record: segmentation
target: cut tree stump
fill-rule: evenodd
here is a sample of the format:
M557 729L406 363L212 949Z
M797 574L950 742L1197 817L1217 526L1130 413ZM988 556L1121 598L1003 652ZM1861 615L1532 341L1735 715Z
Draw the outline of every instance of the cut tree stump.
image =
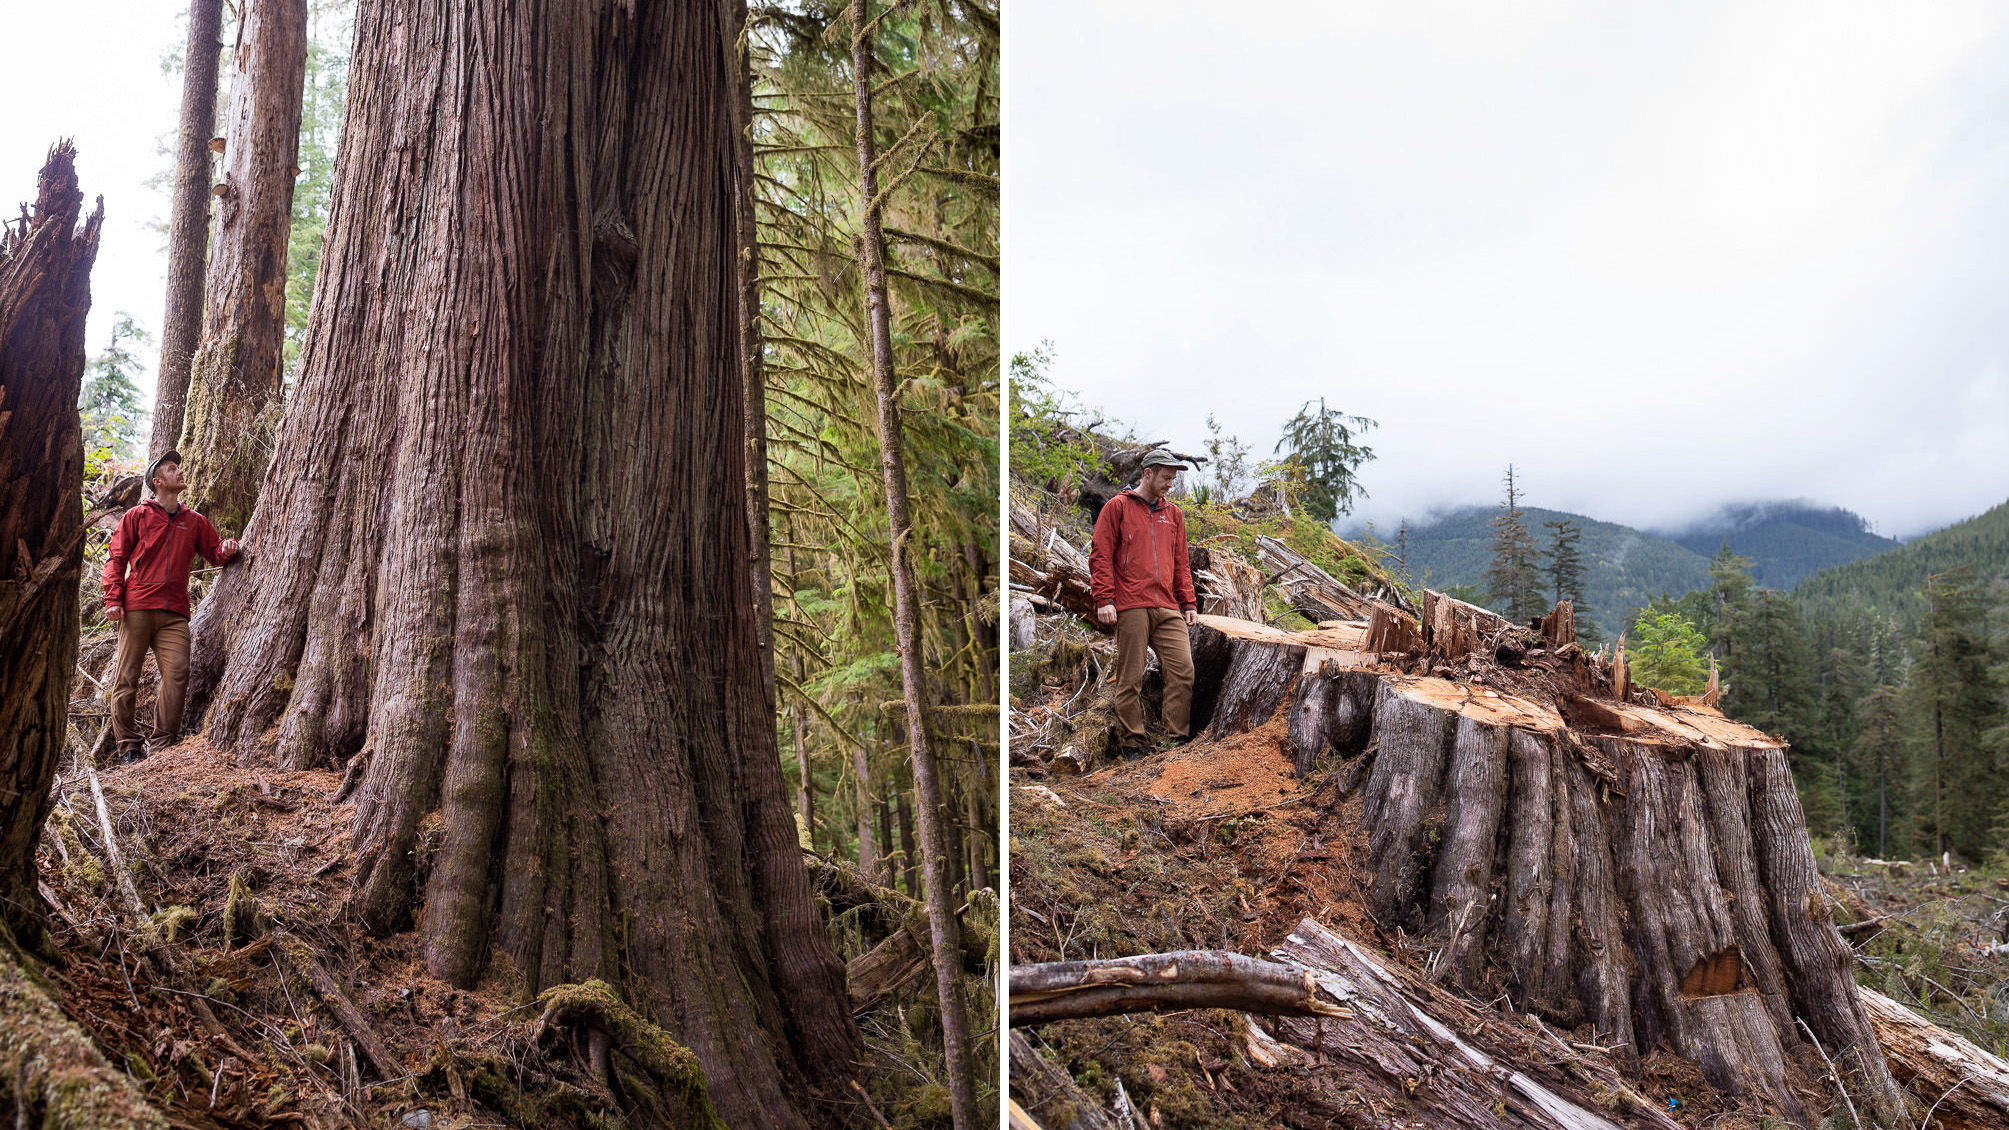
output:
M1853 1099L1866 1118L1893 1125L1905 1108L1852 982L1853 955L1824 910L1804 820L1782 743L1700 704L1643 705L1598 694L1626 677L1588 660L1511 673L1483 663L1482 682L1402 673L1365 648L1366 622L1298 634L1206 616L1194 630L1197 684L1211 686L1210 731L1216 738L1256 728L1289 708L1291 753L1302 773L1323 754L1369 759L1354 766L1372 912L1384 930L1400 930L1430 949L1429 973L1478 999L1507 998L1564 1027L1590 1024L1597 1045L1621 1047L1628 1064L1663 1043L1740 1101L1806 1126L1810 1116L1788 1084L1792 1064L1810 1052L1798 1026L1803 1020L1857 1091ZM1425 594L1423 628L1434 655L1489 656L1506 634L1541 635L1437 594Z

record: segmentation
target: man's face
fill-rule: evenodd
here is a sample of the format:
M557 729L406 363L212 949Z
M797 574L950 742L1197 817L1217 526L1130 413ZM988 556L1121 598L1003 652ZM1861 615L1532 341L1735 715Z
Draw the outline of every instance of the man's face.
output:
M164 462L157 467L152 482L156 492L165 491L179 492L184 486L180 465L173 462Z
M1146 492L1155 497L1162 497L1170 491L1180 472L1177 468L1164 466L1154 466L1144 470L1144 485L1148 488Z

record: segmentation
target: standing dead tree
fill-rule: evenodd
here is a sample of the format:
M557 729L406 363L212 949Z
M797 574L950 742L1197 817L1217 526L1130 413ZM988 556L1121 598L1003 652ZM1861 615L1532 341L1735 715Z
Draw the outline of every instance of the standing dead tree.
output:
M416 929L431 972L462 986L498 965L528 997L561 984L606 980L635 1013L696 1054L712 1104L727 1124L802 1127L831 1120L811 1095L845 1092L858 1044L838 963L809 893L765 695L751 584L737 287L732 67L716 7L576 0L450 5L364 0L325 255L295 391L245 539L254 560L225 574L198 616L191 691L213 741L244 759L298 767L367 756L357 795L353 910L372 932ZM664 1092L662 1121L681 1125L685 1100Z
M78 587L82 568L83 450L77 405L85 361L85 322L90 302L89 283L103 220L102 205L80 223L83 197L75 174L75 150L63 143L52 151L42 171L34 210L16 227L0 228L0 548L0 774L0 999L7 1002L0 1053L0 1103L21 1113L47 1111L43 1125L61 1130L119 1130L167 1125L126 1076L114 1069L50 998L47 982L27 971L24 949L40 948L45 938L33 856L51 805L51 782L68 733L68 691L79 641Z

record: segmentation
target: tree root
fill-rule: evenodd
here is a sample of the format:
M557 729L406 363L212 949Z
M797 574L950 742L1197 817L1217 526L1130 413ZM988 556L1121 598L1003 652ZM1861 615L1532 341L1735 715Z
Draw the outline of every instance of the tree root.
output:
M727 1130L710 1103L704 1072L695 1055L623 1002L609 984L596 979L584 983L553 986L538 996L544 1011L532 1028L533 1043L552 1029L571 1029L586 1035L593 1067L613 1092L640 1104L660 1108L664 1124ZM652 1086L645 1086L634 1075L616 1068L611 1057L616 1050L643 1070ZM649 1102L648 1090L654 1090L664 1103Z

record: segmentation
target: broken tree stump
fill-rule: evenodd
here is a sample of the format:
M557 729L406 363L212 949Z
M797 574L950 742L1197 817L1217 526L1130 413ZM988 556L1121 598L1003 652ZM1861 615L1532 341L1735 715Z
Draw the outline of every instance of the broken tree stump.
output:
M1818 896L1811 848L1782 743L1700 704L1643 705L1594 693L1626 676L1587 665L1511 673L1485 664L1502 632L1526 631L1466 605L1428 593L1423 622L1433 651L1478 657L1474 682L1401 673L1375 653L1321 647L1367 636L1365 623L1294 634L1208 616L1193 632L1213 634L1195 653L1224 668L1195 674L1216 684L1210 732L1220 737L1260 726L1289 704L1292 754L1302 770L1326 752L1368 759L1357 790L1371 910L1384 930L1400 930L1430 949L1429 973L1485 1000L1500 994L1567 1028L1589 1023L1599 1045L1618 1046L1629 1063L1662 1043L1697 1064L1710 1082L1747 1104L1806 1126L1810 1117L1789 1084L1794 1061L1807 1053L1801 1023L1834 1055L1866 1118L1893 1124L1904 1107L1852 982L1853 951L1841 941Z

